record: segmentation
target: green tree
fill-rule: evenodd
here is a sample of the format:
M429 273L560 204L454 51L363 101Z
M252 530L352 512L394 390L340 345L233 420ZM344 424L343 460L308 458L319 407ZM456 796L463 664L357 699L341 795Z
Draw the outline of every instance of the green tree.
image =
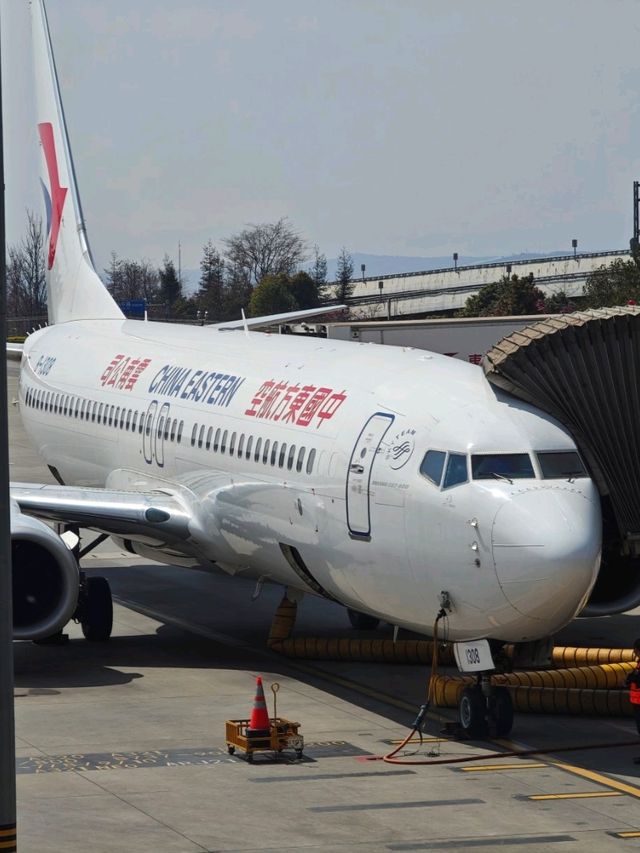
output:
M174 304L178 298L182 296L182 286L177 274L173 261L165 254L163 261L163 266L159 269L160 298L165 305L168 312L171 312Z
M607 265L603 265L590 274L587 278L583 293L587 306L593 308L608 307L627 304L631 299L640 304L640 268L632 261L625 261L618 259Z
M325 254L320 252L318 245L314 245L313 252L313 262L309 270L309 273L316 287L319 297L323 296L327 281L327 260Z
M511 276L506 275L498 282L488 284L482 287L479 291L468 298L463 308L458 312L458 316L466 317L485 316L510 316L534 314L539 313L544 310L544 295L540 289L535 286L533 274L521 279L515 274Z
M224 319L225 307L225 264L220 254L209 240L203 248L203 254L200 264L201 272L197 297L198 308L202 317L206 315L209 322L218 322Z
M543 312L551 314L564 313L570 313L579 309L576 301L568 296L564 290L560 290L550 295L545 296Z
M335 297L339 302L343 302L351 296L354 288L353 277L354 266L352 257L345 247L343 247L338 258L336 274L336 282Z
M300 271L293 276L288 278L288 283L295 300L297 309L316 308L320 303L320 293L316 281L306 272Z
M253 317L287 312L296 310L298 306L289 278L284 275L264 276L262 280L253 290L249 303L249 315Z

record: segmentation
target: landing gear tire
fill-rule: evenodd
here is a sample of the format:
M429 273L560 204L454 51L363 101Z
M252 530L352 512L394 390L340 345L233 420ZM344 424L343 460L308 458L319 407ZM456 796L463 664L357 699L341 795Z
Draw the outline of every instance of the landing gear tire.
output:
M484 736L487 732L486 711L486 702L480 687L465 687L462 693L458 708L459 714L459 721L462 731L470 738L476 738Z
M111 592L107 579L102 577L92 577L87 579L84 597L81 607L80 621L84 637L90 641L104 642L110 638L113 624L113 608Z
M353 628L357 630L374 630L379 626L380 622L379 618L347 608L347 611L349 620Z
M511 731L514 719L514 710L512 698L508 689L504 687L496 687L493 693L493 721L495 728L496 735L500 737L508 735Z

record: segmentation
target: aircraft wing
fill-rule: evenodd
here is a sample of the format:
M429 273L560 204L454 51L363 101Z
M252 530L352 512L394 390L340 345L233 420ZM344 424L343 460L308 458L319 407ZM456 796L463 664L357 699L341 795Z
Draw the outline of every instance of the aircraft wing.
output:
M339 310L344 309L346 305L336 305L328 306L326 305L318 308L308 309L303 309L296 311L258 317L253 317L214 324L208 327L221 331L242 329L246 328L292 322L333 312Z
M132 536L149 541L165 543L187 542L196 531L197 522L186 501L177 496L161 491L138 492L121 490L21 483L12 483L10 487L11 498L15 500L23 513L43 519L70 524L124 537Z

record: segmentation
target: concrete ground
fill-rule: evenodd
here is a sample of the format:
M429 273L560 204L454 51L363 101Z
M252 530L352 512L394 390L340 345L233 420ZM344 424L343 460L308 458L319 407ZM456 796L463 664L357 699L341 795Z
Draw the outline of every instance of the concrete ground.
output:
M281 590L265 586L258 600L252 601L253 584L245 580L151 564L124 554L107 541L83 561L86 571L108 576L116 599L114 636L108 644L87 643L75 624L69 627L70 642L62 647L15 643L15 699L18 761L19 843L20 853L82 853L198 851L407 851L411 850L600 851L631 849L640 845L640 782L633 758L640 748L615 745L636 738L631 720L520 715L513 731L515 746L548 750L536 758L482 758L505 744L467 743L436 739L452 712L432 713L427 722L427 743L406 749L404 759L432 761L479 755L474 764L388 764L368 758L384 754L405 734L425 693L428 672L423 667L287 661L266 651L265 639ZM306 745L301 762L291 753L260 755L252 765L225 750L225 720L249 716L257 674L264 677L268 704L272 705L271 683L279 682L278 714L300 722ZM637 614L573 623L559 642L627 646L639 631ZM342 607L307 597L299 609L298 634L351 636ZM51 482L51 478L28 445L13 407L10 422L12 479ZM10 396L15 394L16 365L10 364ZM576 752L553 752L563 744L585 747ZM606 742L606 749L588 748Z

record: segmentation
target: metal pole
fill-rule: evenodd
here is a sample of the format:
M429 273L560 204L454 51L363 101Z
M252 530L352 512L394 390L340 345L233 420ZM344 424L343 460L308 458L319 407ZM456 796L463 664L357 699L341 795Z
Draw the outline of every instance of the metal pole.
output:
M7 359L3 352L0 373L0 847L4 853L11 853L17 849L16 834L16 789L13 678L13 636L11 554L9 496L8 424L7 401ZM6 262L4 188L4 171L2 113L2 81L0 72L0 177L2 191L0 195L0 344L5 350L7 337L6 292Z
M633 187L634 189L634 225L633 236L636 241L640 239L640 224L639 220L640 216L640 182L634 181Z

